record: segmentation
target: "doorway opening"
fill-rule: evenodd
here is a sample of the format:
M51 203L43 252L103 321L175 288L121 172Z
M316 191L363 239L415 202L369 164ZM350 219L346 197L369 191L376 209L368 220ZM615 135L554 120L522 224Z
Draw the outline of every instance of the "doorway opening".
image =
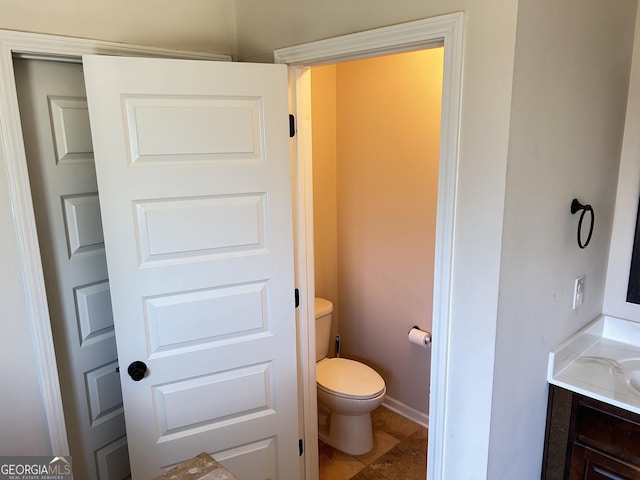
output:
M333 324L331 339L340 334L343 357L355 359L372 367L386 379L387 391L383 406L424 427L428 426L430 350L407 343L407 333L414 324L431 331L434 260L442 88L443 46L434 48L311 67L311 86L313 149L313 200L315 296L329 299L333 304ZM353 458L348 466L351 472L358 468L379 474L387 456L411 478L425 478L426 438L423 430L402 419L392 420L416 436L412 442L400 444L404 437L390 429L375 431L374 450L362 458ZM329 471L338 476L339 464L328 461L330 448L321 444L320 476ZM380 418L391 419L395 416L376 413L374 427L385 424Z

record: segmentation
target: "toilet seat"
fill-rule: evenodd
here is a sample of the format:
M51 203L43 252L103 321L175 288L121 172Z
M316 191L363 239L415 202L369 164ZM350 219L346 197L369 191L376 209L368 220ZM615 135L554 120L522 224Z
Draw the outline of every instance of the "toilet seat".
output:
M318 387L334 395L348 398L361 399L370 399L378 396L385 391L385 383L382 377L374 370L368 366L359 362L352 360L340 358L332 358L320 361L316 366L316 378Z

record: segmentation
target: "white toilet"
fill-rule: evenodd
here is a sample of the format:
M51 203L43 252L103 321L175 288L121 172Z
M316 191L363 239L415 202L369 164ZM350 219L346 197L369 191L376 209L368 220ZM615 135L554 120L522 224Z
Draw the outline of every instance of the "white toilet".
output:
M356 361L342 358L327 358L330 341L331 320L333 308L332 302L322 298L315 298L316 335L316 371L318 406L319 436L322 441L339 450L352 455L359 455L369 452L373 447L373 436L370 412L380 406L386 392L385 382L377 372L368 366Z

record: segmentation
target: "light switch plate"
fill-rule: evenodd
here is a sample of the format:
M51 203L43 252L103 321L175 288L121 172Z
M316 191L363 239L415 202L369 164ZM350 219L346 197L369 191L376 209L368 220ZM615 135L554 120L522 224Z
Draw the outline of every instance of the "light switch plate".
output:
M584 298L584 291L585 275L581 275L575 279L573 295L573 308L574 310L583 304Z

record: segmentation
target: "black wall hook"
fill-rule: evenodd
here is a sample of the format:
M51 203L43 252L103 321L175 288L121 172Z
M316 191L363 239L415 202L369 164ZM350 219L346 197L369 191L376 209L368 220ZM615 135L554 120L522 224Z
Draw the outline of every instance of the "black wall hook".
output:
M576 199L574 198L571 204L571 213L574 214L581 210L582 210L578 225L577 234L577 241L580 248L583 249L588 245L591 239L594 227L594 213L593 208L589 205L584 205ZM588 235L586 241L582 244L582 230L583 220L587 212L590 212L591 220Z

